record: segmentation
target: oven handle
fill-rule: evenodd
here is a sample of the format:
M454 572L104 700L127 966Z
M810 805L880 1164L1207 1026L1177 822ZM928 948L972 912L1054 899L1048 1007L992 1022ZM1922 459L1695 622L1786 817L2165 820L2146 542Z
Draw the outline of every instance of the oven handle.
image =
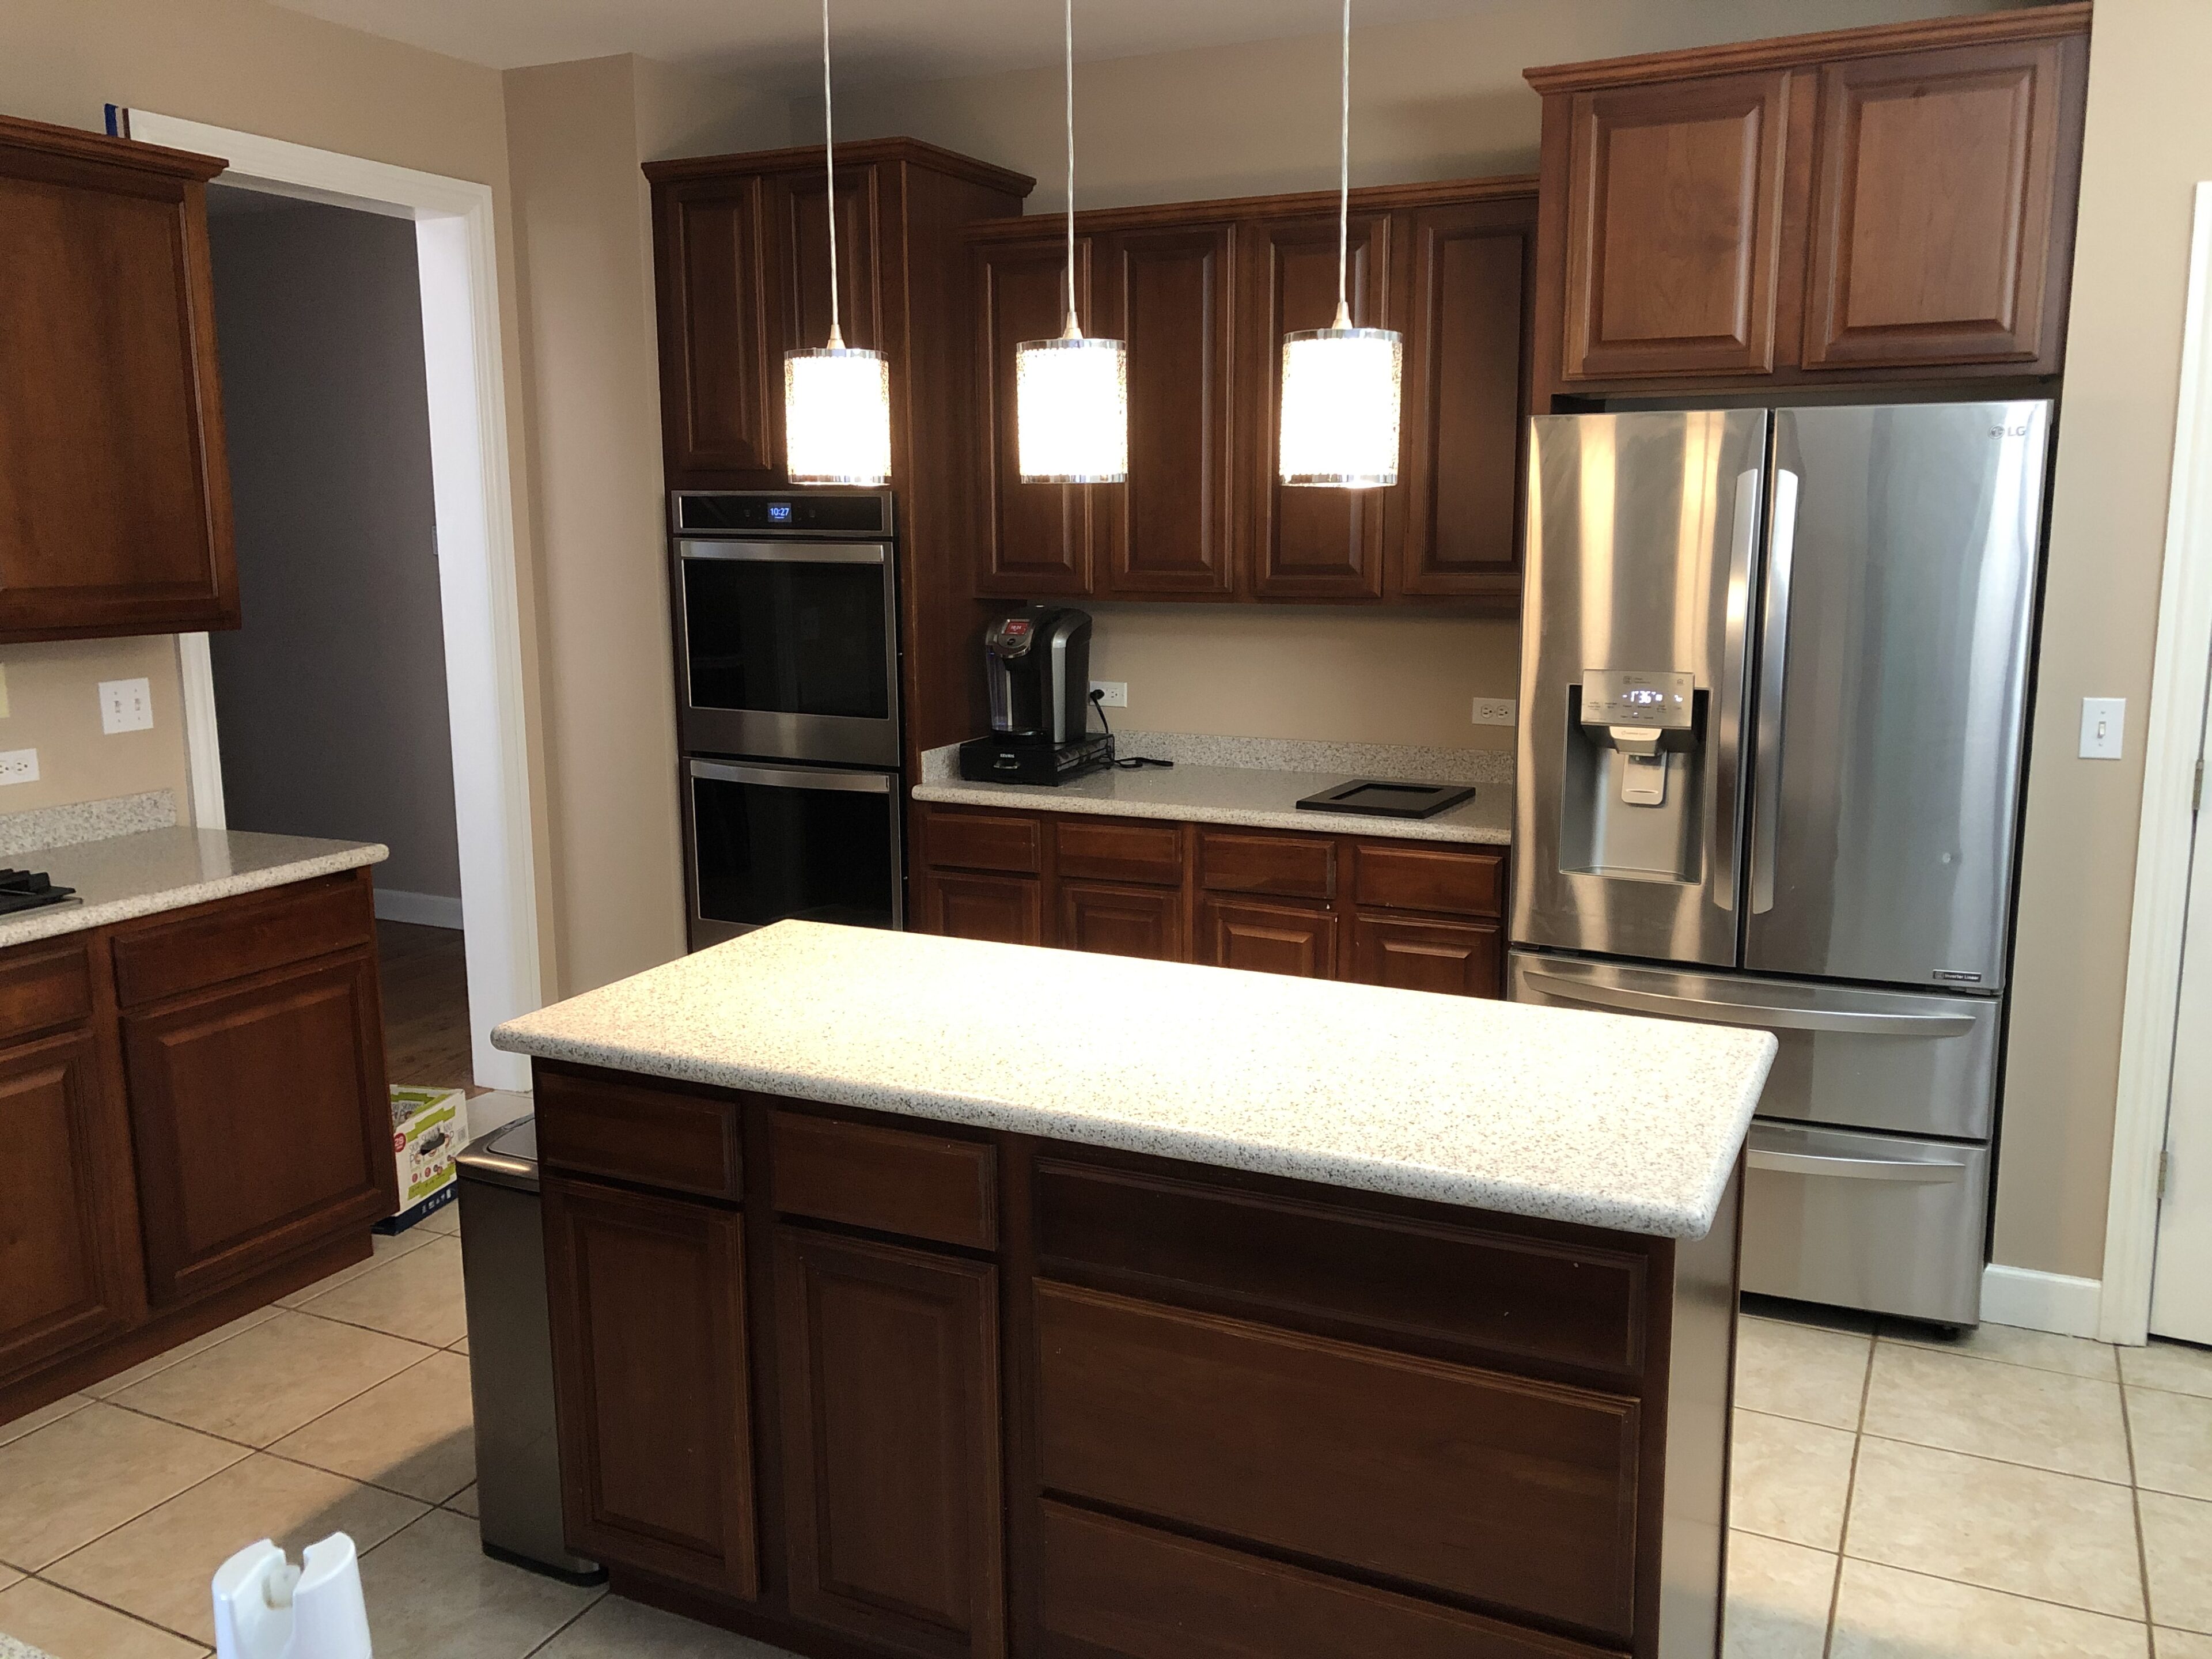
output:
M795 787L889 795L892 791L892 778L887 774L836 771L720 763L693 759L686 762L688 775L696 779L780 787Z
M676 546L679 559L771 563L884 565L889 562L890 548L884 544L678 540Z

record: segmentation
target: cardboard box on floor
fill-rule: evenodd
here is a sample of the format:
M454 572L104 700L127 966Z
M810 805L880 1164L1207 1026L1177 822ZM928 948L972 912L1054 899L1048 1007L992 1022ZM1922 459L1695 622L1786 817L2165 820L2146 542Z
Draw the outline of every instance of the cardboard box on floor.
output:
M465 1091L460 1090L393 1086L390 1089L398 1180L395 1214L374 1224L376 1232L398 1234L453 1200L456 1195L454 1158L468 1140Z

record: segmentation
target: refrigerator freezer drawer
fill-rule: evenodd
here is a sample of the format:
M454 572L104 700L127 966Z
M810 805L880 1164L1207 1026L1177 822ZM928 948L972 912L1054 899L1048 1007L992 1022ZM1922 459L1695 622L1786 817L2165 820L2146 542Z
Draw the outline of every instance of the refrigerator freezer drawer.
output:
M1741 1285L1746 1291L1954 1325L1978 1323L1990 1158L1988 1147L1802 1127L1755 1120L1748 1142Z
M1995 999L1869 989L1701 971L1656 969L1515 951L1511 969L1513 1000L1769 1029L1778 1037L1780 1050L1758 1109L1761 1116L1897 1133L1986 1140L1992 1133L2001 1003Z

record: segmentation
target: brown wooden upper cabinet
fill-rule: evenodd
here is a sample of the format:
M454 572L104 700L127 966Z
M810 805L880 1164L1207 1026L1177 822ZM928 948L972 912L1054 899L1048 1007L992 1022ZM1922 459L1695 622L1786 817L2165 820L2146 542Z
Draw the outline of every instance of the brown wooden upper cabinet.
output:
M2045 376L2060 370L2080 155L2090 7L2057 5L1528 71L1545 100L1537 334L1538 407L1555 391L1589 395L1611 388Z
M237 628L240 621L213 317L204 187L225 161L70 129L0 117L0 642Z
M1042 216L971 227L978 385L984 392L975 453L981 519L975 589L988 597L1356 603L1454 599L1510 607L1516 597L1536 198L1528 179L1373 188L1353 192L1348 289L1355 323L1401 329L1407 337L1399 485L1370 492L1285 488L1277 478L1276 438L1282 335L1330 324L1336 302L1337 221L1333 193L1092 211L1078 216L1077 281L1086 332L1126 341L1130 411L1130 474L1121 485L1068 486L1020 482L1015 442L1014 347L1060 330L1067 251L1059 223Z

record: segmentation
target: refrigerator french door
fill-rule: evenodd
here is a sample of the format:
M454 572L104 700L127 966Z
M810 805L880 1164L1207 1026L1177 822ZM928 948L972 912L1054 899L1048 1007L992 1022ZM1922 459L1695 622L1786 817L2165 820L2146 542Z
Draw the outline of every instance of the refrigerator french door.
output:
M1511 982L1515 999L1773 1029L1783 1046L1751 1139L1743 1266L1745 1288L1961 1325L1978 1321L2050 405L2015 403L1611 414L1539 418L1532 448Z

